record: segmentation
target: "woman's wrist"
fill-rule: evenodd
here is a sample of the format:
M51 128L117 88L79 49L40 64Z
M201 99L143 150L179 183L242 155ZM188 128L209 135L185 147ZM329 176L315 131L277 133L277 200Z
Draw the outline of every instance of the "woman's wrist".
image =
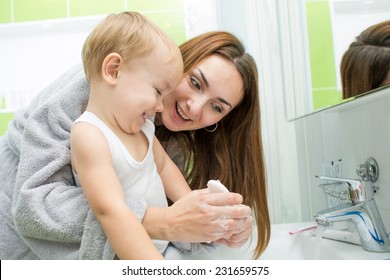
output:
M171 241L173 240L172 232L170 224L170 220L168 218L168 208L157 208L151 207L146 210L142 223L145 229L149 235L151 239L155 239Z

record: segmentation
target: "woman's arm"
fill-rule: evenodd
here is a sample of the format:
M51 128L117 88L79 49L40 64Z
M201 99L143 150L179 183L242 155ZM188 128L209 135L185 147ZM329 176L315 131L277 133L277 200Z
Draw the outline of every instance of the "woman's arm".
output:
M144 225L150 225L149 230L157 229L157 235L164 235L166 240L177 241L206 242L217 240L222 237L227 237L227 239L223 239L218 242L232 247L240 246L247 240L252 232L252 220L250 214L250 208L239 204L242 202L242 197L237 194L229 194L225 196L210 193L207 189L184 198L183 201L179 201L165 211L161 209L148 209L144 221ZM191 192L191 190L179 169L167 154L156 137L154 138L154 151L155 161L160 175L162 179L167 196L174 202ZM222 225L218 220L218 217L224 217ZM183 214L183 210L186 215L180 217L175 214L177 213ZM187 231L192 232L191 236L187 236ZM149 224L148 219L153 220L157 219ZM226 219L226 217L231 217L231 219ZM157 223L159 220L164 222Z
M86 197L91 208L97 219L101 224L112 248L116 254L120 259L164 259L153 244L150 238L140 222L126 204L125 195L120 182L114 170L111 153L107 140L101 131L93 125L86 123L79 123L72 126L71 143L71 151L72 165L80 178L80 181Z

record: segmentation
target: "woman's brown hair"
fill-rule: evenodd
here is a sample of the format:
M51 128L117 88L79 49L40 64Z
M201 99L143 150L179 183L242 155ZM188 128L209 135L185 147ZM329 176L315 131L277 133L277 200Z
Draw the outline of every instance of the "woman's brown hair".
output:
M171 132L164 127L156 127L156 135L169 152L170 142L175 142L181 147L185 161L183 172L192 189L204 188L210 179L218 179L232 192L240 193L243 197L244 203L252 208L258 232L258 239L253 258L258 258L268 245L270 236L270 224L266 192L266 180L261 133L260 110L258 86L258 76L256 64L252 56L245 52L245 48L239 40L230 33L217 31L203 34L187 41L180 46L184 64L184 72L187 73L200 62L211 55L219 55L233 64L242 77L244 88L243 100L226 116L220 121L216 130L211 133L203 129L192 131Z
M389 82L390 56L390 19L372 26L363 31L359 36L357 36L355 41L351 43L348 49L343 55L340 67L342 85L343 99L358 95L379 87Z

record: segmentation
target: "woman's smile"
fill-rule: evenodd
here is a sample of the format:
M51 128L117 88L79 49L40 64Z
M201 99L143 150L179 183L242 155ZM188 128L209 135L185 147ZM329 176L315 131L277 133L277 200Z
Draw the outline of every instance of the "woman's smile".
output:
M187 116L179 105L180 104L176 103L176 111L180 118L185 121L190 121L191 119Z

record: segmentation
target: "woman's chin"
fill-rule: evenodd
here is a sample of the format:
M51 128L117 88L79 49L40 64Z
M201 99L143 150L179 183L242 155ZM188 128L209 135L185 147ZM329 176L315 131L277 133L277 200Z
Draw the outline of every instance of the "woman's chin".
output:
M181 119L179 115L177 114L176 110L164 110L161 114L161 118L163 123L165 127L171 131L175 132L179 131L186 130L186 125L185 121Z
M166 121L168 122L164 122L164 126L171 131L176 132L184 130L186 130L184 126L176 124L177 123L170 121Z

